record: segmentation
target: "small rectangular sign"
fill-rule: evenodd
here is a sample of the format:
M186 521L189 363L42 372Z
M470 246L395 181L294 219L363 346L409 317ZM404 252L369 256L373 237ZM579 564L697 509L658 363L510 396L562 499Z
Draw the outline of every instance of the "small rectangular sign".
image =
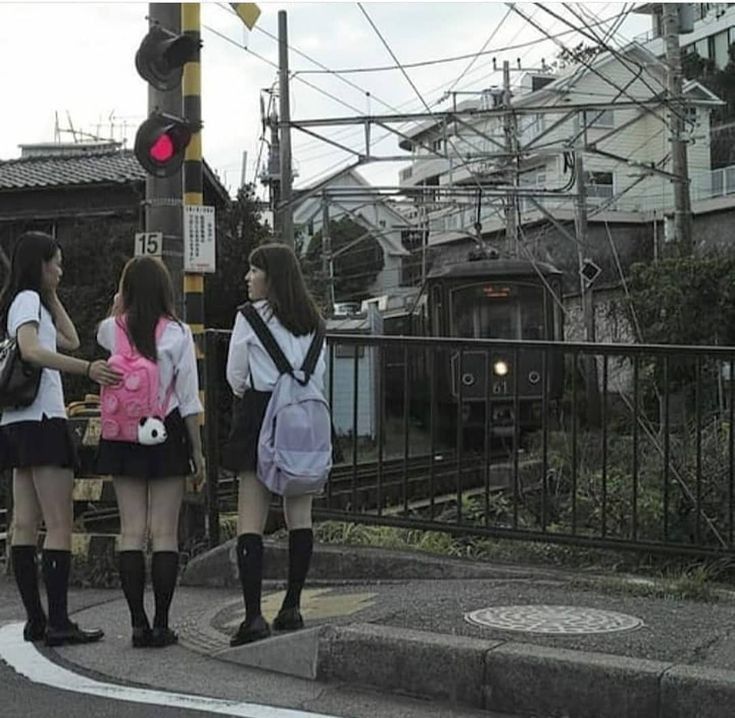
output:
M261 11L257 4L253 3L230 3L231 7L235 10L237 14L249 30L253 29Z
M190 273L214 273L216 269L215 242L215 210L213 206L185 205L184 210L184 271Z
M161 232L142 232L135 234L135 256L146 256L161 257L163 253L163 236Z

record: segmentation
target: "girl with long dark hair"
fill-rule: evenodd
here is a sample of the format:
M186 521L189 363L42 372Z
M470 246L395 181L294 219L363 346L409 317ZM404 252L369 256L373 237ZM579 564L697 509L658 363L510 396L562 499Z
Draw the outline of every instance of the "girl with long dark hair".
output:
M159 380L158 392L159 406L165 406L165 442L153 445L105 439L100 440L97 467L98 473L112 476L120 513L119 571L123 590L130 611L133 647L163 647L177 642L177 635L169 626L169 611L177 578L179 558L177 530L179 513L185 488L185 477L194 473L199 481L203 478L203 462L199 422L201 409L194 344L190 328L179 321L175 313L172 283L169 273L162 261L148 257L135 257L124 267L111 315L99 325L97 339L102 348L115 354L118 326L124 331L131 346L142 356L157 364ZM152 581L155 604L155 614L151 628L144 606L145 570L144 549L149 532L152 545Z
M239 400L226 452L226 466L239 473L237 559L246 612L245 619L230 642L233 647L270 636L270 627L261 614L261 593L263 570L263 536L272 494L256 477L258 438L266 407L280 373L267 351L242 313L238 312L230 342L226 374L233 393ZM322 318L305 285L298 261L293 251L284 244L266 244L254 249L249 258L250 267L246 277L249 298L293 368L301 366ZM284 497L284 511L289 534L289 562L287 591L281 608L273 623L273 629L281 631L297 630L304 626L300 608L300 597L308 571L313 548L312 513L312 495ZM322 389L325 362L323 348L311 379Z
M26 641L45 640L48 645L56 645L97 641L104 635L100 629L83 630L69 620L67 610L67 593L71 560L71 540L73 517L72 493L76 454L68 426L60 372L85 375L99 384L108 385L118 381L120 376L101 360L92 362L66 355L57 350L74 351L79 347L79 339L75 328L56 292L63 274L61 248L52 236L39 232L27 232L20 236L14 248L9 277L0 299L0 330L17 339L22 359L42 369L38 393L30 406L3 410L0 420L0 469L12 469L14 505L11 554L14 574L27 615L23 634ZM42 558L42 570L48 598L48 616L42 608L37 579L36 554L37 535L41 517L46 527Z

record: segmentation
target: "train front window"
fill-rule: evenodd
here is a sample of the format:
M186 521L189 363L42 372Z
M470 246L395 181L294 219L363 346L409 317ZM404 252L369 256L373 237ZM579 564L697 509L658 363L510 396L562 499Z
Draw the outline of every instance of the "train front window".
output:
M520 288L521 329L522 331L521 338L525 340L542 340L546 338L544 303L544 293L542 287L527 287Z
M506 283L492 284L484 283L452 290L450 294L451 306L451 337L469 338L520 339L521 320L516 288Z

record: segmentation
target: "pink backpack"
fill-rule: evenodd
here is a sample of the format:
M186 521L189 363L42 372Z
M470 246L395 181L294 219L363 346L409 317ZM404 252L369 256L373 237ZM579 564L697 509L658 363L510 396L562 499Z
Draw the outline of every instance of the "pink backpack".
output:
M158 364L141 355L132 344L128 336L124 316L115 320L114 350L108 360L109 365L124 375L119 385L102 387L101 392L101 435L104 440L138 443L150 446L161 443L167 438L163 422L173 390L173 382L166 394L163 405L158 404L159 378ZM167 319L159 319L155 335L157 344L168 323Z

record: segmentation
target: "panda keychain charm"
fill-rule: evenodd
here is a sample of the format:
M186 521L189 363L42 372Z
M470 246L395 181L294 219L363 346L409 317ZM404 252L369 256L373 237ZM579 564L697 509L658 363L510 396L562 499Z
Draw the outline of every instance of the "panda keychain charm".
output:
M139 420L137 432L138 436L138 441L141 445L150 446L156 445L166 442L167 434L164 423L159 417L152 417L144 417Z

